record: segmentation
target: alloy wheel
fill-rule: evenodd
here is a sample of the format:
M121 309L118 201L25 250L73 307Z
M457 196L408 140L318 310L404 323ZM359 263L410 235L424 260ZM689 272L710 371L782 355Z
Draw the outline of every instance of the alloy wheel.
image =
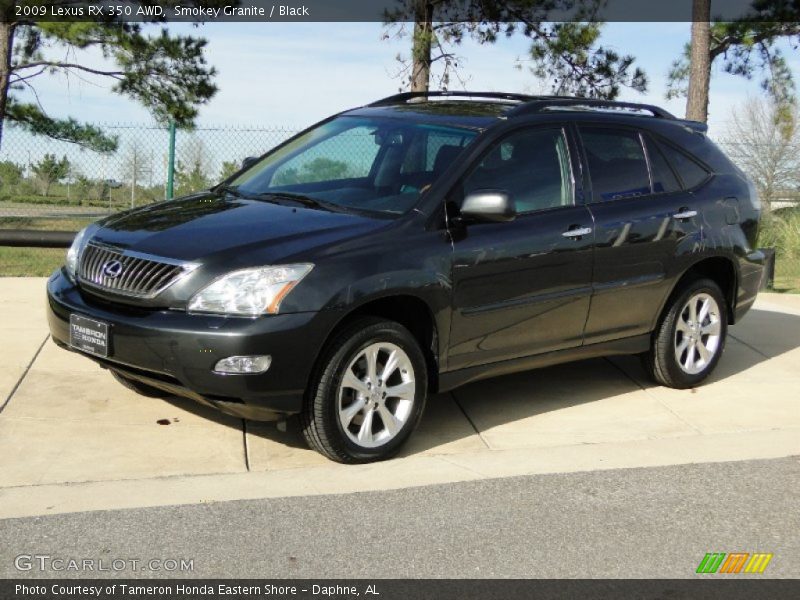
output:
M383 445L395 438L411 416L416 392L415 375L411 360L403 349L393 343L373 343L359 352L346 368L339 387L337 408L341 427L351 441L364 448L375 448Z
M720 347L722 326L720 320L720 309L715 299L709 293L701 292L691 296L682 309L677 318L674 344L675 358L682 371L691 375L695 375L701 372L710 364Z

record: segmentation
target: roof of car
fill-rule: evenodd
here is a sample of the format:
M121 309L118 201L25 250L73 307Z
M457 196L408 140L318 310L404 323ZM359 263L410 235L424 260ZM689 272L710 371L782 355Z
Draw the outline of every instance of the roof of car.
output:
M525 115L542 114L557 112L589 112L623 116L640 116L676 122L702 133L707 129L706 124L679 119L657 106L646 104L561 96L531 96L522 94L495 92L444 91L440 92L404 92L374 102L366 106L348 111L344 114L360 116L378 116L428 121L446 125L484 129L502 119L511 119Z

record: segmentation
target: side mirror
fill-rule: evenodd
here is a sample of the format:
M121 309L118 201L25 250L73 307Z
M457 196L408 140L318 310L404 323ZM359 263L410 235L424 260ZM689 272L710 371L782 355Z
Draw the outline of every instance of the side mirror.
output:
M467 195L462 204L460 214L462 218L482 222L509 222L514 220L516 216L516 211L514 203L507 192L500 190L478 190Z
M252 157L247 157L243 159L242 164L242 169L245 169L249 167L259 160L258 159L257 157L254 157L250 156Z

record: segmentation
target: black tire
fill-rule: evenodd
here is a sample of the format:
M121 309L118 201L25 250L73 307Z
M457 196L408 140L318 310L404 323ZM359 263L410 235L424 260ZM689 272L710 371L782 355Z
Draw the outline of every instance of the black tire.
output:
M656 383L677 389L684 389L696 386L710 375L718 363L723 353L727 334L728 306L718 285L712 280L703 278L690 281L673 295L656 329L653 333L650 351L642 355L644 368ZM698 368L698 372L687 372L676 355L677 349L685 334L678 331L678 324L690 299L698 297L699 294L706 294L715 300L717 307L717 317L719 324L719 340L711 358ZM709 339L700 332L696 332L692 335L700 335L701 339Z
M346 326L328 345L317 366L306 391L304 408L300 416L301 429L308 445L332 460L344 463L363 463L387 459L397 453L417 425L423 412L427 394L428 378L425 358L416 340L406 328L395 322L372 317L363 317L355 320ZM391 439L376 447L365 447L354 442L346 433L339 417L340 387L347 368L361 353L373 344L389 343L402 349L413 366L414 396L404 424ZM362 426L365 418L360 410L356 416L361 418ZM382 424L379 416L377 423Z
M126 377L115 370L111 369L111 373L117 381L127 388L143 396L155 398L163 398L171 396L168 392L159 389Z

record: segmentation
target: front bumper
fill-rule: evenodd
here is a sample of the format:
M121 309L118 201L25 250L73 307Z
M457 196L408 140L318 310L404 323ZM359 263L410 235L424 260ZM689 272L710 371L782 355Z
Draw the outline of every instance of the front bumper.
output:
M266 420L278 419L301 411L304 392L319 351L336 321L336 315L327 311L264 316L255 319L209 315L188 314L182 311L145 309L107 303L83 292L67 278L62 269L52 275L47 284L49 326L52 338L58 345L69 348L69 314L76 314L105 322L109 324L109 353L107 359L80 353L106 367L149 385L214 406L222 411L239 417ZM214 365L221 359L230 356L268 354L272 356L272 364L264 374L228 375L213 373Z

